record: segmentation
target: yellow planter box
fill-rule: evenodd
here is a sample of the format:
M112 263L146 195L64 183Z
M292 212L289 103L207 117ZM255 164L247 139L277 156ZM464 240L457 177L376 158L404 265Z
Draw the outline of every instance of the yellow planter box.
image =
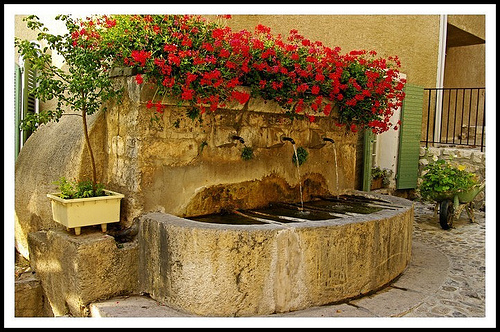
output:
M80 234L81 227L96 225L101 225L102 231L105 233L108 223L118 222L120 219L120 202L124 195L119 193L108 190L104 190L105 196L87 198L67 199L60 198L57 193L47 194L47 196L51 201L52 211L54 220L69 229L74 228L76 236Z

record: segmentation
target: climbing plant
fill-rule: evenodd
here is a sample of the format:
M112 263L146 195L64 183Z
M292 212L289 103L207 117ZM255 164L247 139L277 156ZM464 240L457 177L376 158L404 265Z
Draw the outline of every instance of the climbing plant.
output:
M293 164L300 166L304 163L305 163L309 155L307 151L304 147L298 147L296 153L293 154L292 159Z

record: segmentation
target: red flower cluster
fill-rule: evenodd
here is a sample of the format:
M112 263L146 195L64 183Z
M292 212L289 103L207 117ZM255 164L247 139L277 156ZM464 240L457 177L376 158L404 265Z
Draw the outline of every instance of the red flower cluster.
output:
M134 50L131 52L131 56L132 60L125 58L124 61L126 64L131 65L137 64L142 67L146 66L146 62L151 56L151 52L148 52L143 50L137 51L138 50Z
M318 42L313 42L298 34L298 30L291 30L287 41L272 35L270 28L258 24L253 33L244 30L236 32L215 22L209 22L199 16L157 15L138 16L118 15L101 21L104 28L99 31L105 38L106 46L115 52L115 56L123 64L136 67L141 74L135 78L139 84L144 80L157 83L161 93L178 99L203 112L207 110L214 111L232 101L245 105L251 96L275 101L287 111L306 114L312 122L317 115L330 115L333 109L338 110L338 120L340 124L347 124L353 132L369 126L377 134L394 127L390 120L395 108L402 105L404 81L399 79L400 63L398 57L377 58L375 52L353 51L342 56L339 48L329 48ZM238 87L249 86L251 95Z

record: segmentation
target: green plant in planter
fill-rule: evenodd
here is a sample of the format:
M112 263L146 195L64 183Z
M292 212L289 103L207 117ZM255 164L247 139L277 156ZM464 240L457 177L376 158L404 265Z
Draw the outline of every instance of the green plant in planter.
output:
M96 192L93 191L93 183L87 180L83 181L68 181L65 177L61 177L58 181L55 182L58 186L60 192L59 197L66 199L81 198L96 197L105 195L104 190L103 184L98 183L96 186Z
M29 61L37 74L34 79L36 83L32 93L43 102L55 99L56 105L54 109L44 110L29 115L21 124L22 129L36 130L40 125L53 121L57 122L68 111L73 111L72 115L77 115L81 116L85 143L89 153L92 173L91 189L84 191L86 195L95 196L99 192L95 160L89 136L87 122L87 116L99 111L105 102L120 95L121 89L115 89L109 75L111 65L112 52L107 48L96 42L98 36L90 36L90 30L67 15L58 15L55 19L64 22L68 32L62 35L55 35L48 33L48 29L39 21L38 16L32 15L24 19L27 23L27 27L38 32L37 39L43 45L47 45L42 48L35 42L15 38L15 45L25 61ZM61 68L54 65L52 59L52 53L57 53L63 57L65 65ZM62 184L65 189L69 184L63 180Z
M377 166L372 168L371 172L372 178L372 180L382 179L382 183L385 187L386 186L390 184L390 177L392 174L392 170L386 169L379 166Z
M298 147L296 153L297 151L297 155L294 154L292 158L292 162L296 165L297 165L297 161L299 166L300 166L304 163L305 163L308 157L308 153L306 149L302 147Z
M423 200L432 201L438 201L444 198L449 198L460 192L466 191L478 184L478 181L476 175L465 170L465 167L452 165L448 160L441 159L431 161L424 169L424 173L421 177L422 181L419 186L418 191Z

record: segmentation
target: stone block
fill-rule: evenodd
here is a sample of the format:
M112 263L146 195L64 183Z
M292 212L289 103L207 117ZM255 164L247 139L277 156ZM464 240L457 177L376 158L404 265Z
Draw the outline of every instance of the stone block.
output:
M485 162L485 154L483 153L475 151L471 159L473 163L484 164Z
M471 159L471 158L473 154L473 150L467 149L457 149L455 152L458 158L462 158Z
M442 149L438 148L430 147L427 149L427 153L430 157L435 156L439 157L442 153Z
M15 317L43 317L48 316L44 309L44 296L40 281L36 277L34 273L28 272L20 275L15 281Z
M89 227L82 229L82 234L77 236L63 230L52 230L30 233L28 239L31 267L37 274L50 305L54 316L70 315L79 317L88 315L88 305L94 301L125 293L129 293L137 290L137 242L117 244L113 237Z

